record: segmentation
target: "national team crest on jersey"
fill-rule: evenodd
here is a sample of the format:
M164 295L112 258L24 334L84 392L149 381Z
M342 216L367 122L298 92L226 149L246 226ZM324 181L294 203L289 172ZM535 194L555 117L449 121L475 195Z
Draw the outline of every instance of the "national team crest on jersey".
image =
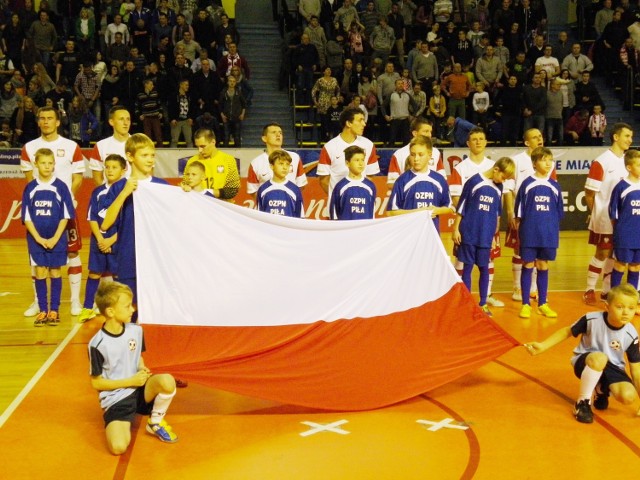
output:
M57 149L56 153L58 157L64 157L65 155L65 150L63 149Z
M217 173L220 173L218 174L224 173L225 169L226 168L222 165L218 165L217 168Z
M132 338L133 339L130 339L128 343L129 349L131 351L135 351L137 344L136 340Z
M610 347L614 350L619 351L621 348L621 344L619 340L615 340L615 339L610 342Z

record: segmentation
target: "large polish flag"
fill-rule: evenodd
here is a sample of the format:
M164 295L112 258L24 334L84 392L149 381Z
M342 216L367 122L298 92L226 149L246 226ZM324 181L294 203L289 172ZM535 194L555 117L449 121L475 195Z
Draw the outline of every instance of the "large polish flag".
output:
M246 395L315 408L339 410L361 410L381 407L408 399L456 379L490 361L516 346L517 342L481 312L455 272L427 212L367 221L320 221L282 217L244 208L171 186L141 183L134 195L139 309L147 346L146 361L155 371L169 371L179 378Z

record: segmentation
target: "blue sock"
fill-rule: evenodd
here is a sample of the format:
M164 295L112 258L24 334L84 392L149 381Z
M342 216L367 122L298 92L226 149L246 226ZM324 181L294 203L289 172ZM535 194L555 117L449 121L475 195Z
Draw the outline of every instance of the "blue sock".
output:
M624 275L624 271L617 271L615 268L612 270L610 284L611 282L611 288L612 288L619 285L622 281L622 279ZM627 279L628 281L631 274L632 272L629 272Z
M51 294L50 311L58 311L60 306L61 293L62 289L62 277L56 278L50 278L51 290Z
M463 264L462 278L463 282L469 291L471 291L471 275L473 268L473 264Z
M532 282L533 267L528 268L523 265L521 271L521 284L522 304L530 305L530 294Z
M488 292L489 282L489 269L488 264L487 266L479 267L479 271L480 275L479 280L480 306L485 306Z
M88 278L86 284L85 292L84 303L83 307L87 309L93 309L94 300L100 282L100 278L96 279Z
M547 303L548 281L548 270L542 270L538 269L537 276L538 298L538 305L543 305Z
M47 278L43 279L35 279L35 285L36 293L38 301L39 308L41 312L47 312L48 308L48 301L47 282Z
M627 282L633 286L634 288L638 289L638 283L640 279L640 272L635 272L629 271L627 277ZM612 279L612 287L613 285L613 277Z

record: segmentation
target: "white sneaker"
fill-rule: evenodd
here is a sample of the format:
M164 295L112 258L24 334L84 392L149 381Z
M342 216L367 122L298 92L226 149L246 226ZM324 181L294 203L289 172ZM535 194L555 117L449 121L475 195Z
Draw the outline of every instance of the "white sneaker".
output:
M505 305L503 302L495 298L492 295L487 297L486 303L491 306L496 307L504 307Z
M72 316L78 316L82 311L82 304L77 300L72 300L71 304L71 308L70 312Z
M522 297L521 290L520 288L514 288L511 298L515 301L520 302L522 301Z
M38 303L34 301L24 312L24 317L29 317L37 315L40 311Z

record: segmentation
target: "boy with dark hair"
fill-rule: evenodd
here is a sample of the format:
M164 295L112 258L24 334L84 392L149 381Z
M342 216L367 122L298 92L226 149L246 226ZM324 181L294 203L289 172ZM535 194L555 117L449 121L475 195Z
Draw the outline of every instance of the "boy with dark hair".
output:
M119 154L109 154L104 161L104 171L106 182L93 190L90 201L87 217L92 234L90 242L89 267L89 274L86 282L83 308L78 318L78 323L83 323L95 317L96 313L93 306L96 292L103 274L111 274L117 270L114 253L112 248L117 240L117 234L113 226L107 231L101 231L100 226L104 212L103 207L109 188L123 176L127 169L126 160Z
M344 152L345 160L349 173L337 183L334 189L329 208L330 218L334 220L345 220L370 219L374 218L375 209L376 189L375 184L364 175L366 164L364 148L354 145L346 148Z
M302 196L300 189L295 183L287 179L291 166L292 159L286 151L282 150L276 150L269 155L269 161L273 174L272 178L261 185L257 192L256 201L256 206L259 211L285 216L303 218L304 214Z
M146 366L142 357L145 347L142 327L131 323L133 311L133 294L130 288L120 282L111 282L101 286L98 290L96 300L99 310L105 318L105 323L88 344L90 364L91 385L98 391L103 414L108 450L115 455L122 455L127 449L131 440L131 425L137 413L150 415L146 425L146 431L164 443L175 443L179 439L163 418L176 392L176 382L170 374L153 374Z

